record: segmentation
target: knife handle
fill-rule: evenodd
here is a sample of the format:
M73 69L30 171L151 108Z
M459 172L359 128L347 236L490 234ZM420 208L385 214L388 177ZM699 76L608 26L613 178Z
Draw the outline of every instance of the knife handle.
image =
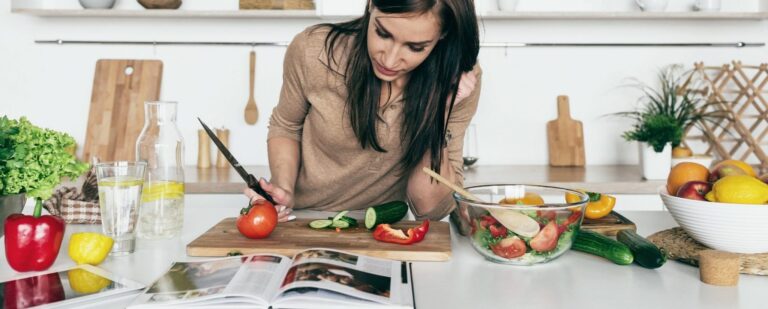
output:
M248 184L247 182L248 187L255 191L258 194L274 205L278 205L277 204L271 196L271 195L266 192L261 186L256 178L251 174L249 174L248 177Z

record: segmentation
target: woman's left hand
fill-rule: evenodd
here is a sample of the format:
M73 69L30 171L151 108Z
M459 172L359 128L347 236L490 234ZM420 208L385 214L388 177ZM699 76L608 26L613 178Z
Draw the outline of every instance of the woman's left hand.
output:
M456 103L460 102L464 99L470 96L470 95L474 90L476 86L477 81L477 77L475 71L471 71L463 73L460 79L458 90L456 96Z

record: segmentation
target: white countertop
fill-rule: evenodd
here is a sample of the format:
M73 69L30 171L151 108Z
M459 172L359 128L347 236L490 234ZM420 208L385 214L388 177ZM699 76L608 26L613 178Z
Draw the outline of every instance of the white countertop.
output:
M619 266L597 257L572 251L547 264L528 267L500 265L485 260L472 249L467 239L453 233L453 256L450 262L420 262L413 265L417 308L490 308L494 307L541 308L766 308L765 294L768 289L768 277L741 275L738 287L721 287L708 285L700 282L697 268L673 261L656 270L647 270L636 265ZM185 222L182 236L169 240L154 241L138 240L136 253L125 257L109 257L100 267L147 285L167 270L172 261L200 260L185 256L185 245L225 217L233 217L246 202L244 197L236 195L201 195L186 196ZM637 224L639 233L644 236L677 225L666 212L654 211L650 212L623 212L625 216ZM100 226L69 225L58 259L53 267L61 267L74 264L67 254L69 234L87 230L100 231ZM3 258L0 262L0 281L27 275L14 272ZM108 308L125 307L133 298L123 298L107 303L92 304L91 308Z

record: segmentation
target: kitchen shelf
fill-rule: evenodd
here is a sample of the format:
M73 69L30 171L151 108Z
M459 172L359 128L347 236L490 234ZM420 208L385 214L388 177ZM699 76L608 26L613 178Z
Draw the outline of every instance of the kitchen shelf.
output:
M320 16L313 10L165 10L161 9L153 10L138 9L134 10L102 9L51 9L29 8L13 8L11 12L43 17L115 17L138 18L238 18L289 19L328 19L351 18L356 16ZM768 19L768 12L664 12L660 13L652 12L517 12L495 11L482 14L481 18L485 20L620 20L628 19L633 20L759 20Z
M484 20L527 19L548 19L577 20L581 19L586 20L590 19L603 20L615 19L618 20L624 19L637 20L660 20L664 19L671 20L677 19L688 20L706 19L723 20L737 20L741 19L754 20L768 19L768 12L518 12L495 11L486 13L482 17Z
M254 18L273 19L296 18L302 19L313 18L319 18L314 10L168 10L164 9L142 10L85 9L39 9L17 8L12 10L13 13L25 14L43 17L117 17L140 18Z
M585 189L591 191L618 194L656 194L659 187L664 185L666 181L648 181L642 179L640 166L636 165L602 165L588 166L584 168L570 167L552 167L545 165L481 165L465 171L465 186L506 183L537 184L571 188ZM187 166L185 170L186 192L204 194L240 194L246 185L233 168L210 168L200 169L194 166ZM257 177L269 178L269 170L267 166L245 166L246 170Z

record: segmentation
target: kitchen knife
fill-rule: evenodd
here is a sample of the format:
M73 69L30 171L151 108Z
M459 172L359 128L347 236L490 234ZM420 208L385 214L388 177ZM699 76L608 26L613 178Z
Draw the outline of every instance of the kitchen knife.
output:
M218 138L208 126L198 117L199 121L208 135L227 160L243 179L249 188L253 189L256 193L263 197L274 205L277 205L273 198L261 187L257 179L251 174L246 171L233 156L227 148Z

